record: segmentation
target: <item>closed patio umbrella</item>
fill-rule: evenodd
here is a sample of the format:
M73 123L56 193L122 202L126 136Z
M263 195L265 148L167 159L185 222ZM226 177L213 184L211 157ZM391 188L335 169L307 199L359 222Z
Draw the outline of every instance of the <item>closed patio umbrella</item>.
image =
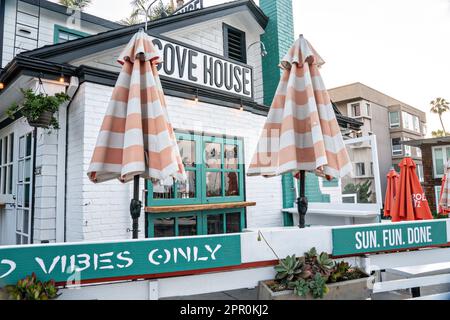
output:
M305 172L309 171L328 178L339 178L348 174L353 170L330 99L318 68L324 64L323 60L305 38L301 35L290 49L286 56L282 60L280 66L283 72L262 133L258 143L256 152L248 170L248 176L260 175L267 177L280 175L291 172L299 175L301 182L299 203L300 227L304 228L304 217L306 213L308 204L305 195Z
M391 213L392 218L392 222L423 220L433 219L428 203L416 172L416 163L410 158L405 158L400 163L400 172L399 191L395 201L394 207Z
M399 184L399 180L400 176L399 175L395 170L396 169L391 169L388 174L387 177L387 185L385 198L384 215L386 217L391 217L392 212L393 212L395 201L395 199L398 193Z
M165 99L156 66L161 62L149 36L141 29L132 39L120 55L118 61L122 67L101 127L88 172L88 176L92 182L97 183L117 179L123 183L134 180L134 194L130 209L133 220L133 238L138 238L138 219L140 215L141 205L139 198L139 177L162 181L172 178L176 180L185 181L186 175L173 129L168 118Z
M439 206L439 214L442 215L448 215L450 212L450 185L449 187L450 179L450 162L449 160L446 167L446 171L442 179L442 183L439 201L438 208Z

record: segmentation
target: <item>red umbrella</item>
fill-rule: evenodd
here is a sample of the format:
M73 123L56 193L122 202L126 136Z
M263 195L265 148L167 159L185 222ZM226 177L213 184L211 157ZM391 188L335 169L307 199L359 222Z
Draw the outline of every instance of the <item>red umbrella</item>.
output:
M440 215L449 215L450 211L450 185L449 187L450 179L449 180L450 172L450 160L447 164L446 171L442 179L442 184L441 189L438 206L439 211L438 209Z
M395 200L394 207L391 213L392 218L392 222L423 220L429 220L433 219L426 197L416 173L416 165L411 158L404 158L399 165L401 170L400 177L398 197Z
M399 190L399 183L400 175L393 169L391 169L387 176L387 186L385 199L384 214L385 217L391 217L394 208L395 200Z

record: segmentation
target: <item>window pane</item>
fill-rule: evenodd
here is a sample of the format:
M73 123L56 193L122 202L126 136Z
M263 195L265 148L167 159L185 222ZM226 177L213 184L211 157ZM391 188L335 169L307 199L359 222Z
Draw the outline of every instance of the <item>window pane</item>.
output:
M23 158L25 155L25 146L26 146L25 144L26 140L25 142L25 137L21 137L19 140L19 158Z
M32 168L31 163L31 159L27 159L25 162L25 167L24 174L25 182L30 182L31 180L31 174Z
M10 144L9 161L10 163L13 162L14 152L14 134L13 132L10 136Z
M239 180L238 173L236 172L229 172L225 173L225 195L228 196L239 196Z
M23 213L23 227L22 232L26 234L29 234L29 212L28 210L24 210Z
M26 136L26 156L31 156L32 144L32 137L31 133Z
M16 244L18 245L22 244L21 239L22 238L21 235L17 234L16 235Z
M30 188L31 188L30 184L26 184L24 187L24 206L25 208L29 208L30 206Z
M7 135L4 139L4 143L3 160L3 164L6 164L8 161L8 137Z
M23 228L23 211L21 210L16 210L16 231L18 232L22 232Z
M444 173L444 161L443 152L442 148L438 148L434 149L435 162L434 167L435 165L436 174L439 175L443 175Z
M175 195L175 189L174 185L170 186L166 186L162 185L159 183L154 183L153 186L153 198L156 199L174 199Z
M175 235L175 218L162 218L160 219L155 219L154 222L154 237L158 238L163 237L174 237Z
M179 140L178 143L179 148L181 157L184 165L186 167L195 167L196 165L196 145L195 141L183 140Z
M21 183L24 181L24 161L19 161L18 164L18 182Z
M24 201L23 203L24 191L24 186L22 185L18 185L17 188L17 206L22 207L23 207Z
M186 173L188 178L186 182L182 183L178 183L177 188L178 193L177 198L185 199L194 198L196 197L196 172L194 171L187 171Z
M27 236L23 236L22 239L22 244L28 244L29 242L28 237Z
M216 215L208 215L207 218L207 234L223 234L224 232L223 227L224 229L223 220L223 216L222 214L218 214Z
M237 233L241 232L241 213L237 212L238 213L230 213L226 214L226 233Z
M197 235L197 219L196 215L191 217L186 217L178 218L178 230L179 236L193 236Z
M238 155L238 146L236 145L225 145L225 168L228 169L238 169L239 162Z
M13 188L13 166L11 163L8 168L9 172L8 173L8 194L12 194Z
M209 168L216 169L220 169L222 164L221 156L222 148L221 144L217 143L206 143L205 148L205 159L206 167Z
M206 193L207 197L218 197L222 196L222 173L220 172L207 172L206 177Z
M2 170L2 188L3 194L6 194L7 190L7 182L8 172L7 167L3 167Z

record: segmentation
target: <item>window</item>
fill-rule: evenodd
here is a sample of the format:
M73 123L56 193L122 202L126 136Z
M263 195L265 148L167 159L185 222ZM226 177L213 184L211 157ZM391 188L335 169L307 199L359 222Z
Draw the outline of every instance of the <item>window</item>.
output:
M170 185L154 184L149 181L147 183L148 194L147 199L147 205L151 207L180 205L237 202L244 201L244 176L243 143L242 139L236 138L218 137L182 132L176 134L181 156L188 176L188 181L184 183L174 183ZM197 234L206 234L209 227L210 232L224 230L228 232L235 229L234 224L237 218L228 212L220 211L212 213L208 211L202 211L178 216L161 216L161 214L150 214L149 236L158 237L192 235L196 229ZM245 209L232 211L241 215L240 221L244 221ZM219 229L220 224L219 219L223 219L223 228ZM244 227L240 225L240 230Z
M173 214L152 214L148 215L148 226L147 235L151 238L160 238L169 237L207 235L241 233L245 225L245 209L226 209L224 210L204 211Z
M67 28L62 26L56 25L55 24L54 33L54 42L55 44L62 43L73 40L79 39L84 37L89 36L89 34L79 31Z
M374 176L374 169L373 162L371 162L370 165L370 175L373 176Z
M16 218L16 244L29 244L31 241L30 237L31 231L31 211L32 193L31 189L32 183L32 133L29 133L19 138L18 163L17 193Z
M401 138L395 138L393 139L392 140L392 155L394 156L398 156L403 154L403 149L401 143Z
M0 139L0 195L13 195L13 171L14 149L14 133L10 133L12 134L7 135Z
M361 111L360 104L358 103L354 103L356 104L351 104L351 113L353 117L360 117L361 115Z
M366 113L368 117L371 117L371 105L370 103L366 103Z
M404 146L405 150L405 156L407 157L411 157L412 155L412 147L408 145L406 145ZM409 141L412 139L408 138L404 138L404 141Z
M402 112L403 124L404 129L410 130L419 133L421 133L420 126L420 122L418 117L410 114L406 112Z
M416 172L420 182L424 182L424 180L423 165L421 164L417 164L416 167Z
M356 176L361 177L361 176L365 176L366 175L365 168L365 163L356 163Z
M439 212L439 205L441 189L441 186L436 186L434 187L435 189L435 198L436 208L436 212Z
M400 119L399 112L390 112L389 114L390 128L399 128L400 126Z
M434 174L434 178L442 178L445 172L445 168L448 160L450 160L450 146L444 146L440 147L433 147L432 149L433 165Z
M422 157L422 152L421 148L417 147L415 148L416 152L416 156L418 157Z
M232 27L226 24L223 25L224 45L224 53L225 57L244 63L248 62L247 61L246 52L246 37L245 32Z

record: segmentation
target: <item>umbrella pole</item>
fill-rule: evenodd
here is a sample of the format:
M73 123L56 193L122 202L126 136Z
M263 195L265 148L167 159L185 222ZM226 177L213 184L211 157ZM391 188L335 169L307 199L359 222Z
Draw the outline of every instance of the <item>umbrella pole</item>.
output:
M304 171L300 171L300 196L297 200L298 209L299 217L299 228L303 229L304 227L305 229L305 218L308 208L308 200L305 195L305 180L306 172Z
M132 229L133 239L138 239L139 235L139 219L141 211L142 206L142 202L139 199L139 179L140 179L139 175L135 176L134 175L133 190L133 199L131 200L130 207L130 213L133 221L132 225Z

